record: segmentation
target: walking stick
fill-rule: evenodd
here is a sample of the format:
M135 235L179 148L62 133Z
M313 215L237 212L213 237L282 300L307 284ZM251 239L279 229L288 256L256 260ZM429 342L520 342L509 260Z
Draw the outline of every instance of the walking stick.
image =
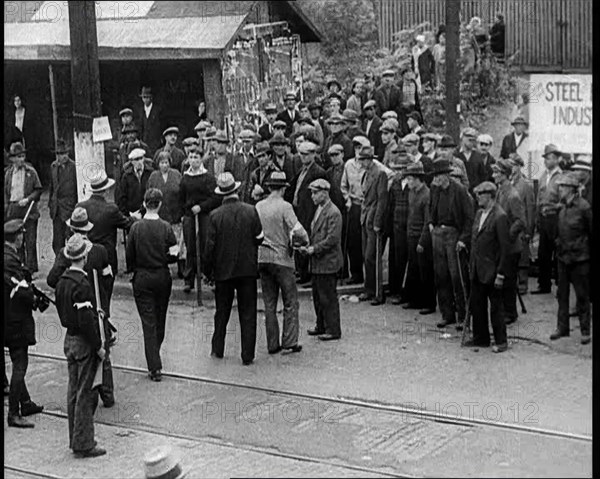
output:
M457 260L460 280L464 298L465 298L465 317L463 321L462 329L461 346L465 344L467 336L470 336L471 331L470 318L470 297L467 297L466 288L465 286L460 257L460 250L456 251L457 256ZM458 328L460 325L456 327Z
M29 245L27 245L26 235L24 233L23 238L23 261L27 266L28 260L28 255L27 250ZM32 209L35 202L36 201L31 201L24 217L23 218L23 229L26 230L26 228L25 224L30 214Z
M199 217L197 213L194 218L195 218L195 227L196 239L195 243L196 247L196 261L197 295L197 305L202 307L202 284L201 261L201 251L200 244L201 246L200 236Z
M527 314L527 310L523 301L521 293L520 293L517 288L517 295L521 308L522 314Z
M101 339L102 347L106 349L106 341L104 327L104 314L101 309L98 278L98 274L96 269L93 269L94 287L95 296L96 300L96 307L98 314L98 319ZM95 374L94 379L92 386L92 390L96 387L102 386L103 380L103 369L104 359L102 359L99 364Z
M380 287L381 289L379 275L381 266L380 263L380 233L375 231L376 241L376 259L375 263L376 273L376 279L375 277L376 282L375 289L376 299L381 299L380 292Z
M347 263L348 267L348 272L351 278L350 270L349 272L350 267L350 263L348 255L347 246L348 242L349 224L349 217L350 215L348 210L346 217L346 227L344 243L343 247L343 251L344 263ZM344 269L342 265L342 273Z

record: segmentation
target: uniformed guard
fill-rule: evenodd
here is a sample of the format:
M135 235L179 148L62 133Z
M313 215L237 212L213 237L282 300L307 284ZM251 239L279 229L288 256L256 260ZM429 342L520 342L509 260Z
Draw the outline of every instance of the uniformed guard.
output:
M19 219L14 219L4 223L4 317L5 327L4 346L8 348L13 366L9 390L9 402L7 423L10 427L27 428L33 428L34 424L27 421L24 417L41 412L44 408L31 401L25 382L25 377L28 364L28 347L36 344L35 333L35 324L32 313L36 308L36 300L30 283L31 275L22 263L18 253L23 241L23 221Z
M550 337L551 341L570 334L569 323L569 305L570 285L573 284L576 296L576 307L579 314L581 334L581 344L588 344L590 340L590 251L592 231L592 209L588 202L580 196L578 191L579 185L578 179L572 172L561 176L556 183L558 187L561 205L558 216L557 248L558 264L558 308L557 329Z
M84 269L92 243L77 232L67 242L64 252L65 257L72 263L59 280L56 289L56 305L61 323L67 330L65 337L64 349L68 364L69 381L67 396L67 410L68 414L70 447L77 458L96 457L106 454L106 450L97 446L94 437L94 415L98 402L98 392L93 386L96 371L99 366L99 361L104 358L105 350L102 344L97 313L93 308L94 294Z
M162 204L162 191L151 187L144 196L144 205L146 213L143 219L133 225L129 234L126 255L134 273L133 280L133 289L136 306L141 319L144 338L145 353L150 379L157 382L162 380L162 364L160 356L160 349L164 339L167 312L172 286L172 281L168 264L176 261L178 251L177 242L171 225L159 217L158 212Z

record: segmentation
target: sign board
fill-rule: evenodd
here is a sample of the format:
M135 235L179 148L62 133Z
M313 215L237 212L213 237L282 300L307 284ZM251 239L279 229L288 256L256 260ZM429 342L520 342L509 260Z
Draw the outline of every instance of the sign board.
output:
M575 159L579 154L592 154L592 75L546 74L535 74L530 76L529 127L529 149L531 161L530 169L532 178L539 178L544 168L542 154L545 145L550 143L554 144L565 153L570 153Z
M93 118L93 142L97 143L109 140L113 138L110 126L108 116Z

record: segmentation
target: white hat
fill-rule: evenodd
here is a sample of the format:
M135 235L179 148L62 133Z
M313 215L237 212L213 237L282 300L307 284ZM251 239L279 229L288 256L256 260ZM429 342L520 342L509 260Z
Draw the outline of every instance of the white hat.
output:
M129 160L138 160L144 158L145 154L145 150L141 148L135 148L130 152L128 156Z
M115 180L108 177L105 171L101 170L99 175L94 179L90 181L90 186L92 193L96 192L100 192L108 189L115 184Z
M310 141L303 141L298 147L298 151L301 153L315 153L317 150L317 145L314 143Z
M179 455L169 446L160 446L148 452L144 458L145 475L146 479L161 479L165 478L178 479L184 479L187 472L181 467Z
M420 34L415 37L416 41L425 42L425 36L421 34Z

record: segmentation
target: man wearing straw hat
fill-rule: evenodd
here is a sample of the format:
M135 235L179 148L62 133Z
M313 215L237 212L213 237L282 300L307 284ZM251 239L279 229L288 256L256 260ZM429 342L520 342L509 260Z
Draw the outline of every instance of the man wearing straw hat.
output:
M77 458L97 457L106 454L106 450L99 447L94 439L94 415L98 402L98 389L92 389L96 371L105 354L101 339L97 313L93 308L94 294L84 268L93 243L76 232L67 242L64 251L65 257L71 261L71 266L60 278L56 287L56 305L62 326L66 328L64 350L67 358L69 379L67 397L67 408L69 428L69 446Z
M78 200L77 187L77 178L75 162L68 157L69 149L64 140L58 139L55 153L57 158L51 165L51 178L49 190L49 204L48 204L50 216L53 221L53 237L52 246L56 256L59 250L63 247L67 238L67 228L66 223L74 209Z
M153 449L145 455L144 459L145 479L185 479L188 475L189 470L181 465L180 454L174 450L171 446L160 446Z

